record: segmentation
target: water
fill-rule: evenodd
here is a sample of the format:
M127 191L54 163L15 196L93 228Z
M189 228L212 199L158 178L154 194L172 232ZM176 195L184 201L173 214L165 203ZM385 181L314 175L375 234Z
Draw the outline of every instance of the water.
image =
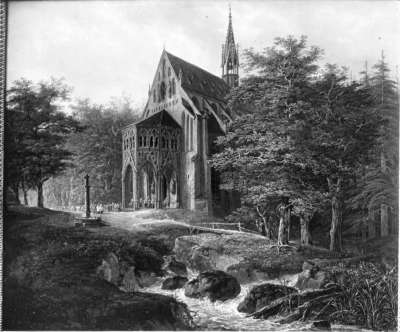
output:
M184 296L184 289L170 290L165 290L161 289L161 282L142 290L146 292L156 293L174 297L178 301L186 303L196 323L201 330L231 330L244 331L248 330L255 331L310 331L310 324L306 324L301 322L295 322L291 324L281 324L277 323L272 320L255 319L250 317L247 318L245 313L241 313L237 311L237 306L245 297L250 289L256 285L267 282L265 281L259 281L241 285L241 292L238 297L224 302L216 301L214 303L207 299L197 299ZM353 327L337 325L332 325L332 331L361 331L359 328ZM278 280L268 280L268 282L279 283L283 283L287 285L292 285L295 280L291 276Z

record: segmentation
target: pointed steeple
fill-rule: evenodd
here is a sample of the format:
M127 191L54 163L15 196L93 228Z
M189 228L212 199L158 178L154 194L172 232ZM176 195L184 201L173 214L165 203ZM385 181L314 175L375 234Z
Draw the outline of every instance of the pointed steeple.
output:
M234 87L238 86L239 80L239 74L238 70L239 68L238 45L235 44L232 22L231 8L229 4L229 20L228 27L225 44L223 44L222 49L222 61L221 65L222 69L222 77L225 81L230 87Z

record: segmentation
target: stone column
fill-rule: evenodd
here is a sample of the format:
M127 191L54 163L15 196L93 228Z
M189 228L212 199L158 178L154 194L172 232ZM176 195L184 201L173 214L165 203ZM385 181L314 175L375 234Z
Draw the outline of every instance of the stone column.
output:
M159 209L162 207L161 196L161 175L159 171L156 173L155 186L155 193L156 197L155 202L155 208Z
M132 168L132 189L133 187L132 193L133 205L133 209L137 209L139 208L138 199L138 194L139 196L138 189L139 191L138 184L138 173L136 169L137 168Z
M122 205L121 203L122 207L122 208L126 208L125 203L125 172L123 169L122 174Z
M207 200L207 211L209 215L212 215L212 201L211 178L211 169L208 163L209 146L208 145L208 122L207 124L208 116L204 115L202 119L203 125L202 124L203 138L203 158L204 166L203 164L204 170L204 180L203 178L204 184L205 197Z

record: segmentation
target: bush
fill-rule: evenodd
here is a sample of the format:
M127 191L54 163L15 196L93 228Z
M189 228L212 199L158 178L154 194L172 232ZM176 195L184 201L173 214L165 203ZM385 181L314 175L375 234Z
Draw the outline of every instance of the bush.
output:
M375 330L382 330L395 329L397 325L397 266L390 270L382 271L374 263L361 263L358 267L346 270L339 268L335 273L342 274L341 281L344 291L344 296L334 299L332 304L335 310L331 317L336 321L345 324L353 324Z

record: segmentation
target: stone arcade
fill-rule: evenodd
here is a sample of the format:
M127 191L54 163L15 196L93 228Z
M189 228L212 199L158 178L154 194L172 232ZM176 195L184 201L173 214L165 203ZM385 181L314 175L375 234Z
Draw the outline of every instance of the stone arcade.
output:
M230 210L238 205L238 197L231 191L219 190L219 176L207 163L208 158L215 150L214 140L218 136L225 134L227 125L232 119L224 99L230 88L238 85L239 80L238 71L239 65L237 45L235 45L230 12L226 42L222 48L222 79L165 51L162 53L153 82L148 93L148 100L143 112L141 120L124 128L123 137L122 202L125 209L135 209L143 207L166 208L181 208L212 213Z

